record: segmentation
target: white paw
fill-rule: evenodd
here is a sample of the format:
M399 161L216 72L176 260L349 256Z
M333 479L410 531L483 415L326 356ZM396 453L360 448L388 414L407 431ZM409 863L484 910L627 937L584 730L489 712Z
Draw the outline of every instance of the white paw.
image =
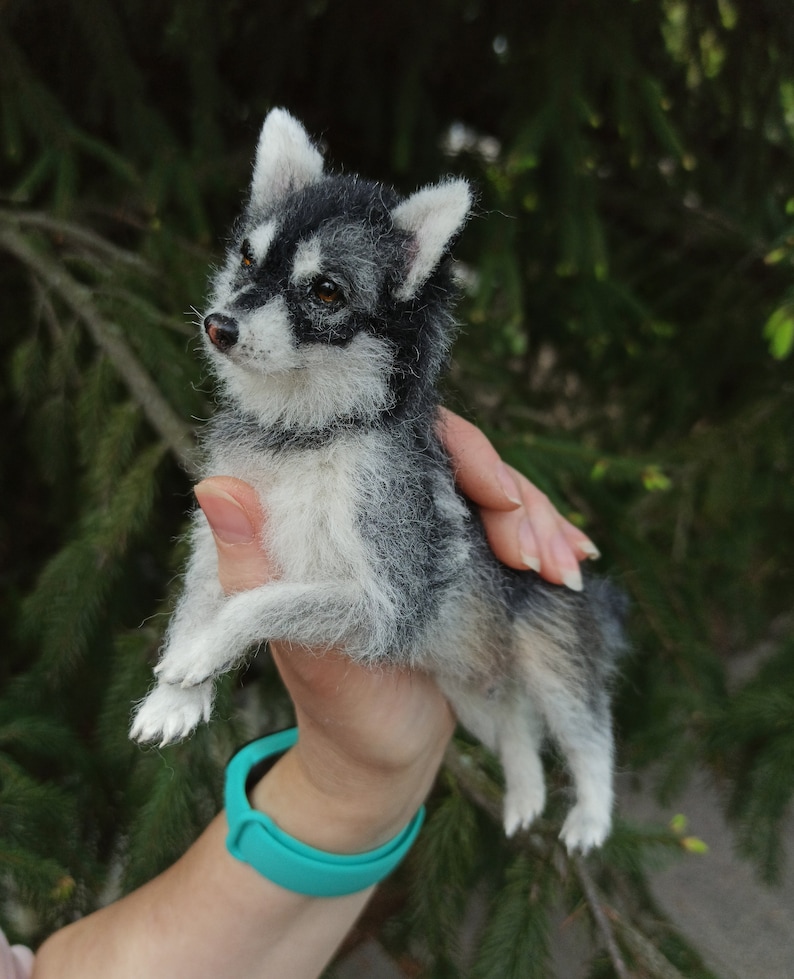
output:
M576 851L586 853L593 848L601 845L609 834L611 826L611 817L609 812L583 803L577 803L570 811L563 825L560 836L570 854Z
M504 797L503 818L504 828L507 836L511 837L519 830L527 829L542 812L545 805L545 787L541 778L539 782L535 780L526 780L518 784L509 783Z
M212 683L208 682L196 686L184 688L180 686L161 683L142 701L136 711L130 731L131 739L141 742L158 742L162 746L185 737L191 733L198 724L209 720L214 694Z

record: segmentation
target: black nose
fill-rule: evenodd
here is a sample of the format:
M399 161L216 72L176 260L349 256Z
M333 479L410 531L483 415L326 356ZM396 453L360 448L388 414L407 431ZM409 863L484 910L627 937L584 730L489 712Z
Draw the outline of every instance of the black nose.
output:
M236 344L239 332L236 320L231 317L217 313L211 313L204 319L204 328L212 344L223 353Z

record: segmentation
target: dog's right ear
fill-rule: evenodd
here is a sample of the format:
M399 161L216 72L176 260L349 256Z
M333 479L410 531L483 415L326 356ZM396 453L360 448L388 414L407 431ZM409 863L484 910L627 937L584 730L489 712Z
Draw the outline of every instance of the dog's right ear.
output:
M250 203L253 209L265 208L292 192L315 182L321 178L323 170L323 158L311 141L304 127L284 109L277 108L270 111L265 119L260 135L257 148L250 194Z

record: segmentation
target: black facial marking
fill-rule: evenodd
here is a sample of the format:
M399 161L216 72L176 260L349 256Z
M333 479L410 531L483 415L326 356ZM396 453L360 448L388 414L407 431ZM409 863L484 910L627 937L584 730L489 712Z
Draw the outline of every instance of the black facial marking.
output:
M245 238L242 242L240 247L241 261L242 266L249 269L254 263L254 255L248 238Z
M402 200L391 188L351 176L331 175L279 201L274 207L244 214L235 229L241 257L232 312L239 314L253 312L278 295L284 299L297 345L322 344L344 348L359 333L368 333L385 341L393 352L393 368L388 379L396 405L388 410L395 418L411 415L436 398L435 385L445 362L455 325L450 311L456 293L446 263L434 272L415 301L399 302L394 298L409 260L410 241L407 235L394 227L391 212ZM292 282L297 249L316 239L322 266L314 279ZM245 264L250 252L249 232L263 223L277 218L279 229L261 260Z

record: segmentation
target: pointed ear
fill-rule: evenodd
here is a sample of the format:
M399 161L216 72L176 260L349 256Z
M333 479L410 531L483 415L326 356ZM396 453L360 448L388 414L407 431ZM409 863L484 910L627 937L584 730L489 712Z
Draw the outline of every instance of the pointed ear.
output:
M323 159L301 124L284 109L272 109L265 119L258 142L251 188L251 205L255 208L266 207L291 192L318 181L323 173Z
M410 258L405 280L397 291L397 298L404 301L413 298L439 264L452 239L460 230L468 217L472 204L472 193L468 182L463 179L454 179L423 188L396 207L392 213L395 226L411 235L413 242L409 249Z

